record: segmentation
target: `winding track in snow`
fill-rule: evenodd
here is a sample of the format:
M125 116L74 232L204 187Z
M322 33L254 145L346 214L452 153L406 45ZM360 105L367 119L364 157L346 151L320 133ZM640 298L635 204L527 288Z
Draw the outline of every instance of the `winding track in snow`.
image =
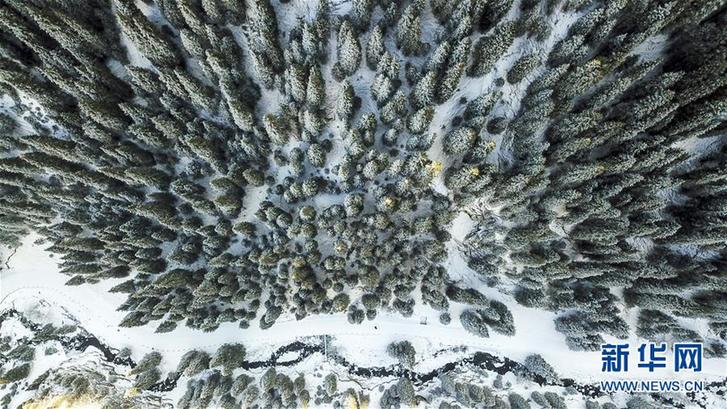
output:
M92 309L79 300L75 300L56 288L34 286L16 289L0 298L0 311L15 307L18 302L24 303L42 300L54 305L76 319L80 325L107 345L118 345L126 342L133 347L168 353L184 353L192 349L202 349L212 352L224 343L233 342L286 345L307 337L328 335L335 337L345 336L357 338L364 345L366 337L385 337L395 339L420 337L443 346L465 346L477 353L495 354L505 357L520 357L540 351L536 339L533 344L525 345L518 343L502 343L472 335L460 327L442 325L438 323L423 325L414 319L384 314L371 321L356 325L349 324L345 316L312 316L300 321L292 319L280 320L267 330L251 327L243 330L233 326L228 331L220 330L208 334L182 326L171 333L157 335L150 326L126 328L121 332L115 323L98 317ZM549 357L555 352L564 362L573 362L583 357L596 366L600 366L600 355L596 352L572 351L549 351ZM705 369L699 377L722 380L725 372L719 369L720 360L705 360ZM180 348L166 348L156 344L147 344L139 340L165 337L176 340L175 344L184 346ZM116 328L118 332L112 337L100 335L87 326L90 321L95 328L100 324L109 328ZM589 379L600 380L604 377L596 374L567 373L563 375L584 381ZM143 336L127 334L134 330L149 333ZM211 343L206 340L217 338L223 332L227 337Z
M452 306L453 323L445 326L436 319L437 312L432 310L427 315L415 307L415 316L407 317L381 310L376 318L358 325L351 325L344 314L311 316L299 321L290 316L282 316L270 329L262 330L255 323L245 330L233 323L223 323L215 332L207 333L182 326L169 333L157 334L153 325L121 329L117 326L126 313L115 309L125 300L126 294L108 293L108 289L117 282L77 286L64 286L66 276L58 273L57 261L42 246L34 242L37 237L27 237L9 262L10 268L0 270L0 311L14 307L21 311L31 308L41 299L50 304L48 313L58 315L65 313L73 317L88 331L107 344L120 348L130 347L136 357L151 351L161 351L174 363L189 349L202 349L212 353L223 343L240 342L251 350L286 345L305 337L327 335L337 337L347 348L359 349L364 359L383 351L388 343L399 339L421 340L427 349L420 349L420 353L426 354L432 350L464 345L474 351L481 351L521 361L529 354L539 353L563 376L583 381L588 380L598 381L604 379L604 374L600 372L600 353L589 351L571 351L566 348L562 334L555 330L550 312L526 308L512 303L507 303L513 314L517 331L515 336L506 336L492 332L489 338L482 338L465 331L457 319L457 310ZM727 360L704 359L704 372L697 374L701 378L720 379L727 371ZM484 293L489 298L502 297L493 290ZM419 320L422 315L428 318L428 325L422 325ZM635 372L627 376L637 378L646 374ZM679 379L686 379L688 375L681 371ZM635 344L641 340L629 338L628 342Z
M415 385L424 386L442 374L448 373L462 366L480 367L501 375L510 373L527 378L543 386L549 385L573 388L586 398L596 398L603 395L599 386L587 383L581 383L569 378L562 378L554 380L548 380L534 373L521 364L506 357L500 357L484 352L475 352L427 371L418 371L397 365L381 366L360 366L351 362L345 356L335 352L329 356L325 344L320 340L314 343L298 341L280 347L271 353L268 359L255 361L244 361L240 367L247 370L296 365L315 354L326 354L326 360L331 359L337 365L345 370L347 374L368 379L407 378L413 381ZM128 358L121 360L115 350L84 330L82 334L78 334L70 338L57 338L64 346L83 351L90 345L101 351L106 361L133 367L137 364ZM148 390L156 392L169 392L178 386L181 375L173 371L167 378L151 386ZM683 403L675 402L673 398L652 393L654 399L677 408L685 408ZM722 380L707 384L706 390L713 390L719 394L727 381L727 377ZM8 316L22 316L17 310L12 309L0 314L0 323ZM698 400L696 394L690 394L689 399L695 404L705 409L707 405ZM291 352L298 352L298 356L291 360L281 361L281 358ZM28 325L35 331L39 331L39 324L33 323L25 319L23 324ZM366 389L371 390L389 382L382 382Z
M246 329L232 328L238 340L254 339L258 342L285 342L299 338L324 335L337 336L370 336L395 335L410 337L419 336L440 341L444 344L463 345L477 349L502 350L502 345L498 345L487 338L481 338L473 335L459 327L437 323L421 324L417 319L400 317L383 313L373 320L356 325L348 323L346 315L321 315L308 317L300 321L281 318L270 328L265 330L252 326ZM0 300L0 310L33 300L42 300L54 305L77 319L80 324L86 326L89 320L101 321L105 326L114 327L118 325L97 314L99 310L90 307L80 300L58 288L41 286L28 286L14 289ZM151 344L139 343L134 340L134 346L147 348L162 352L187 351L191 348L211 348L220 346L226 342L203 343L195 342L183 348L163 348ZM199 337L210 339L214 335L180 326L178 329L168 334L159 334L153 333L152 337L162 337L173 336L179 340L177 332L190 332ZM124 332L140 329L152 331L153 327L149 325L141 327L125 328ZM526 350L511 345L504 350ZM133 338L120 332L119 338Z

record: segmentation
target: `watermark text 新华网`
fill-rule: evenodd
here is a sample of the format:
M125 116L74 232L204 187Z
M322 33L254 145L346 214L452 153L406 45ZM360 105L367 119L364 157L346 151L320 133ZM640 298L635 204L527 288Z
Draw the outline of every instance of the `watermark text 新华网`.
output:
M689 371L697 373L702 372L702 343L674 343L673 352L668 351L667 343L642 343L637 349L637 357L632 357L629 343L622 344L601 344L601 371L605 373L627 373L633 369L632 361L636 361L636 368L646 369L650 373L671 372L676 373ZM693 392L703 390L705 383L701 380L603 380L600 388L605 392Z

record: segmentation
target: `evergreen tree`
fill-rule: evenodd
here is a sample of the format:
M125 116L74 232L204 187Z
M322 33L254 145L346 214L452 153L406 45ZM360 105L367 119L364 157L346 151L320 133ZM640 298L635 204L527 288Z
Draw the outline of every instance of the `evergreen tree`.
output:
M361 62L361 46L354 30L348 20L344 20L339 29L338 34L338 49L337 54L338 58L333 67L333 74L336 79L340 81L357 71Z
M384 28L380 25L376 24L372 30L369 36L366 47L366 61L369 68L375 70L381 58L386 51L386 47L384 43Z
M401 49L404 55L418 55L426 51L428 47L421 40L421 15L424 5L421 0L416 0L405 8L397 23L395 37L397 46Z
M495 63L510 46L513 40L515 31L515 24L511 22L505 22L494 28L493 32L482 37L475 43L473 51L473 59L466 73L472 77L479 77L487 74Z

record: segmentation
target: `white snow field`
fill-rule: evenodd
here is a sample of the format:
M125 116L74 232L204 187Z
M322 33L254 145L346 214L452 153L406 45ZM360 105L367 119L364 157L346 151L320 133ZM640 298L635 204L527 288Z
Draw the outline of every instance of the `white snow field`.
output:
M0 311L12 307L24 312L35 309L39 301L47 302L53 315L71 315L87 330L107 344L116 348L129 347L136 361L150 351L163 352L165 370L173 370L180 356L192 348L213 352L224 343L241 341L252 354L267 355L274 348L307 336L330 335L336 337L339 349L343 348L351 361L360 365L383 365L394 361L385 352L386 346L393 341L407 338L413 342L424 366L430 366L425 361L431 352L449 347L466 346L472 351L484 351L521 362L529 354L540 353L564 378L572 378L581 383L594 382L609 379L661 379L667 372L650 372L635 367L627 373L612 374L602 373L600 352L570 351L566 346L564 336L555 330L552 313L522 306L494 289L480 288L488 297L504 302L512 312L517 333L511 337L493 333L487 338L478 337L464 330L456 318L464 306L453 303L451 310L454 320L446 326L439 323L437 312L419 304L412 317L407 318L383 311L373 320L357 325L350 324L344 315L327 315L309 316L297 322L292 316L282 316L269 330L261 330L256 324L244 330L231 323L222 324L215 332L207 333L182 326L170 333L156 334L152 325L121 329L117 325L126 313L115 310L124 301L124 295L106 292L110 287L118 283L114 280L94 285L65 286L66 276L58 273L57 262L44 246L34 243L38 237L30 234L14 252L3 251L3 267L0 273ZM702 373L668 371L669 379L691 379L720 380L727 374L727 360L704 358ZM468 269L458 252L452 251L447 268L462 272ZM628 341L632 348L645 341L632 334ZM617 341L606 336L606 341Z

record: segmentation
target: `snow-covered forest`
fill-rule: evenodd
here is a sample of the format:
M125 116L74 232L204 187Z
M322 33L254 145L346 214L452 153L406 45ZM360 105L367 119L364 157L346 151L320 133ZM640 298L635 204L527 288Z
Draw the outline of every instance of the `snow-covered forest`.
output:
M717 0L0 0L0 403L1 407L208 408L286 407L587 408L727 407L727 2ZM608 394L596 388L603 342L702 342L707 390L697 394Z

